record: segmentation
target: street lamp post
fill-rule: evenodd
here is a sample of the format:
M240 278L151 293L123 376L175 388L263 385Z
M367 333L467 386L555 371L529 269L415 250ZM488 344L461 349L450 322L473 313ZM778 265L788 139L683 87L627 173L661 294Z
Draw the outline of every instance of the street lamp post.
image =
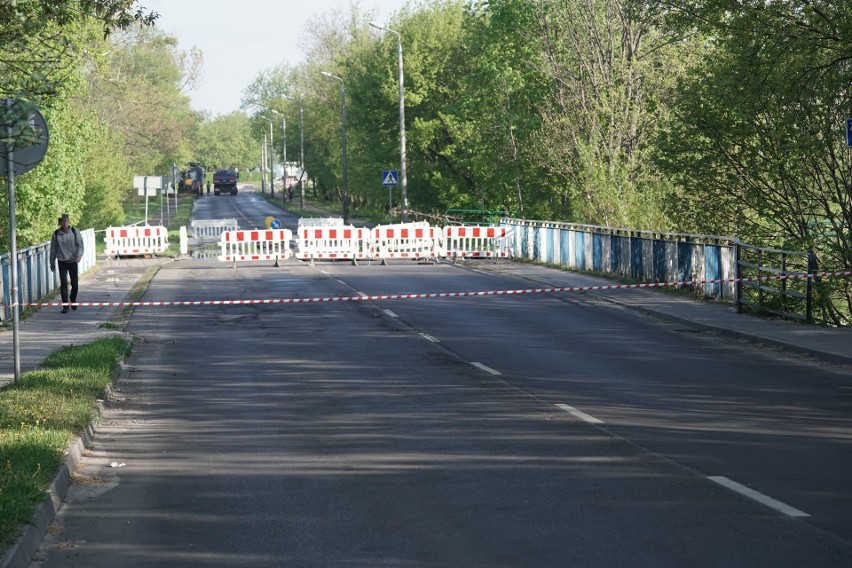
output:
M273 127L272 120L268 118L264 117L264 118L269 124L270 131L269 134L269 145L267 154L269 163L270 175L270 195L274 197L274 154L273 131Z
M286 120L282 112L272 109L270 109L271 112L282 117L282 155L283 169L284 175L283 175L285 186L288 178L287 166L286 141ZM287 189L282 185L282 195L286 195L283 190Z
M403 55L401 36L398 32L372 22L369 24L375 28L395 34L398 41L398 72L399 94L399 120L400 142L400 178L401 218L402 222L408 222L407 177L406 156L405 117L404 90Z
M345 92L345 84L344 79L322 70L321 74L327 77L340 81L341 85L341 129L342 151L342 182L343 204L343 218L344 224L348 224L349 214L349 199L347 183L347 165L346 142L346 115Z
M304 169L304 111L302 103L300 99L299 103L300 131L300 158L299 165L300 175L299 179L300 191L300 205L301 209L304 209L305 190ZM285 95L284 98L290 100L296 100L291 97Z

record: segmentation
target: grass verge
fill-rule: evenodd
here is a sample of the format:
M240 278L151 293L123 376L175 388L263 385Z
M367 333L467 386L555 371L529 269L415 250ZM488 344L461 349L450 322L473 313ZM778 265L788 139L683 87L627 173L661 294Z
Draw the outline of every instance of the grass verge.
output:
M25 373L19 382L10 384L0 391L0 499L0 550L5 549L18 534L19 525L31 522L36 507L46 496L45 491L58 471L63 459L63 453L69 444L96 416L95 400L100 397L117 375L117 363L126 356L130 344L122 337L110 337L86 345L63 348L47 358L39 369Z

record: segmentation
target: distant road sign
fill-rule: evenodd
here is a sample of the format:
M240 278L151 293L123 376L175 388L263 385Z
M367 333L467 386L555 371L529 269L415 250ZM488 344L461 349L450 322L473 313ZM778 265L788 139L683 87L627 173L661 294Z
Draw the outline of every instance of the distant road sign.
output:
M134 186L139 196L157 196L157 190L162 189L162 176L134 176L133 180Z
M846 118L846 130L847 146L852 148L852 118Z
M398 170L382 170L382 182L383 186L398 186Z

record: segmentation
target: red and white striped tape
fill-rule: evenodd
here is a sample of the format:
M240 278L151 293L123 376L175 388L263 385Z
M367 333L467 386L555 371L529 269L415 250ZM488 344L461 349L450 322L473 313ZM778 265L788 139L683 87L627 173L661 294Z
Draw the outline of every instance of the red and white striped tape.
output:
M452 292L400 294L330 297L230 300L167 301L77 302L71 303L53 302L24 304L24 307L54 307L67 306L94 307L153 307L186 306L256 305L261 304L290 304L357 301L444 298L513 295L570 292L596 291L687 286L696 286L710 284L748 282L763 282L785 280L803 280L809 278L852 277L852 271L836 271L810 274L780 275L775 276L703 280L693 280L653 283L568 287L557 287L505 290Z

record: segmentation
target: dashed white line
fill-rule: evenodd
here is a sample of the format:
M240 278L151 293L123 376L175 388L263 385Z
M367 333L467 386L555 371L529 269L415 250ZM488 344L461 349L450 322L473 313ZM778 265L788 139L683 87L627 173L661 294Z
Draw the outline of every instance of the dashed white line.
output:
M435 343L440 343L440 340L439 340L433 336L430 335L425 333L420 333L420 335L429 341Z
M398 318L397 314L396 314L392 311L388 309L383 309L385 310L382 310L385 314L392 318Z
M604 424L604 421L596 418L579 410L566 404L556 404L555 406L560 409L571 414L576 417L588 423L593 424Z
M363 298L365 298L369 296L365 293L360 291L356 293L359 294L357 295Z
M492 375L500 377L501 373L479 362L470 362L471 365L480 369Z
M743 485L722 476L708 476L708 479L722 486L791 517L809 517L810 515L804 512Z

